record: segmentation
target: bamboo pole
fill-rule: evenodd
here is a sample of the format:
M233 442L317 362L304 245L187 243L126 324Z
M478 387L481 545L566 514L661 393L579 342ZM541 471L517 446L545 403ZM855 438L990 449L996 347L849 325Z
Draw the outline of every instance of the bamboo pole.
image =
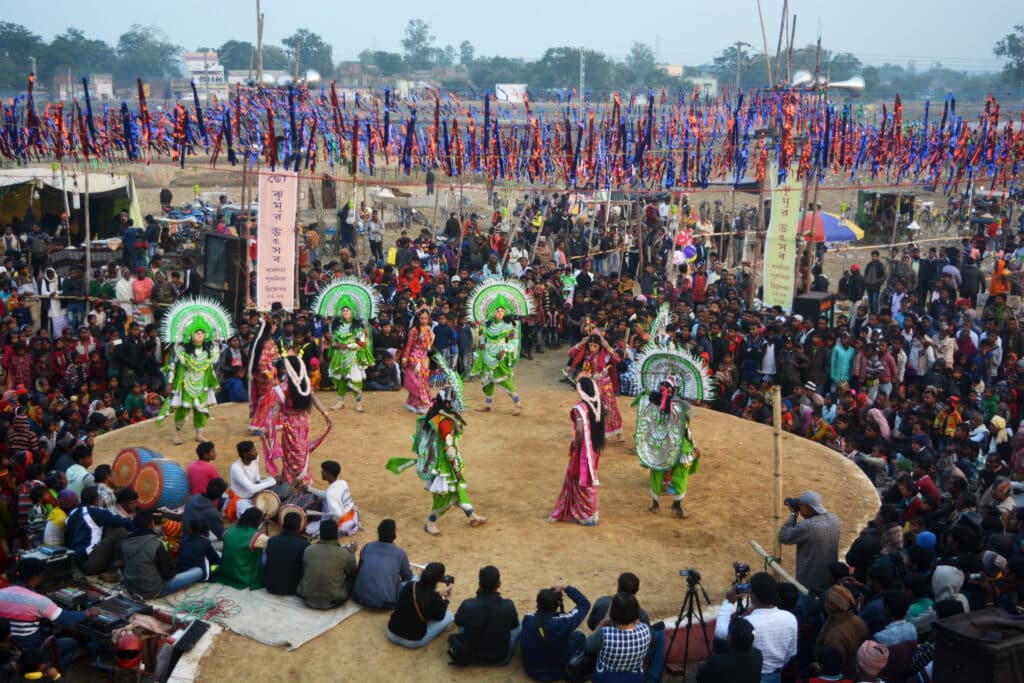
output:
M774 557L781 557L781 543L778 536L778 531L781 525L782 491L782 476L781 437L782 433L781 424L781 407L782 399L780 386L777 384L772 387L773 417L773 448L774 452L773 475L773 530L775 534L774 543Z
M793 584L803 595L809 595L809 590L794 578L790 573L783 569L776 559L768 554L761 545L751 538L749 542L754 550L764 561L766 566L771 569L786 581Z
M84 170L84 231L86 253L85 276L85 280L87 283L92 274L91 242L91 225L89 200L90 196L89 183L89 162L87 159L83 166ZM87 310L89 305L88 296L88 287L86 287L85 306Z
M764 53L766 61L768 77L769 87L774 87L771 58L768 49L767 35L765 27L763 12L760 0L757 0L757 3L764 48Z

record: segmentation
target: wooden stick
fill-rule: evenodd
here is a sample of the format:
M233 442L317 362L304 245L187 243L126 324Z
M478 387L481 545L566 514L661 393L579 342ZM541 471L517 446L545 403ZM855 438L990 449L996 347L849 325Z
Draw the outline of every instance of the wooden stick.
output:
M781 424L781 407L782 399L780 386L777 384L772 387L773 415L773 442L774 452L773 475L773 528L776 532L774 544L774 552L776 557L781 557L781 544L777 533L781 525L782 489Z
M809 590L799 582L790 574L772 557L764 550L762 546L752 539L748 540L754 550L765 562L766 566L770 568L781 577L793 585L805 596L809 594Z
M759 15L765 55L768 75L769 87L774 87L771 58L768 49L767 37L762 9L760 0L757 0L758 11Z

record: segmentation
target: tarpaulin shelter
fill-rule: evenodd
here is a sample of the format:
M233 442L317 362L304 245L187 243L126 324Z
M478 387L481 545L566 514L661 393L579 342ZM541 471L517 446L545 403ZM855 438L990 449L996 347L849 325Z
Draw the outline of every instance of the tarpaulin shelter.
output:
M84 210L85 178L83 173L75 171L62 174L57 170L46 168L19 167L0 170L0 225L14 224L19 233L31 206L31 218L44 227L53 229L65 209L64 193L67 192L67 205L71 210L72 224L80 228L84 225ZM144 224L138 197L132 176L107 173L89 173L89 205L92 234L94 238L121 236L110 233L120 211L127 211L133 223L140 226Z

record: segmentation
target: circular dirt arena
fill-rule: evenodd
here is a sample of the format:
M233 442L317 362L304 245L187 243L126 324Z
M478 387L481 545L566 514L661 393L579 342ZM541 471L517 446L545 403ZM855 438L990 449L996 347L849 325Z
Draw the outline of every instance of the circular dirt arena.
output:
M629 450L635 416L628 397L618 397L625 424L625 443L609 442L600 458L600 523L592 529L568 523L551 524L546 521L562 484L571 432L568 412L577 399L574 391L557 380L564 352L548 353L518 364L516 381L523 399L523 415L514 417L508 396L496 396L493 413L479 413L484 400L478 382L466 383L466 428L462 442L470 494L478 512L488 517L487 525L472 530L457 508L440 520L441 536L433 539L422 530L432 500L413 470L396 476L383 468L392 456L409 456L415 417L403 408L404 392L366 393L364 415L349 408L334 414L335 428L313 457L311 472L318 477L320 460L339 460L366 528L354 538L362 545L376 539L375 527L383 517L398 521L398 543L415 563L442 561L456 578L453 607L475 592L478 568L491 563L502 571L502 594L514 600L521 615L532 610L537 589L561 582L575 584L590 600L613 591L618 573L631 570L641 577L640 603L654 616L675 619L686 590L679 569L697 568L713 601L719 601L731 582L733 561L747 562L757 571L762 564L748 543L753 538L770 551L774 535L772 503L772 429L700 408L691 423L697 445L703 450L700 472L691 479L685 505L690 517L680 521L669 514L669 498L663 497L661 515L648 514L648 473ZM224 632L201 665L199 680L306 681L514 681L527 680L518 657L506 668L455 670L448 666L444 637L418 652L391 645L385 637L387 613L362 610L334 629L291 653ZM814 488L842 521L842 548L847 547L878 506L877 493L855 465L830 450L796 437L783 436L783 493L788 496ZM144 445L186 466L195 458L194 442L172 446L173 426L166 422L160 429L151 421L103 435L96 442L96 464L110 463L121 448ZM231 404L215 408L205 433L218 447L217 468L227 480L236 442L246 439L247 406ZM792 547L784 552L783 567L794 568ZM314 412L312 434L319 434L325 423ZM334 395L323 391L320 401L331 406Z

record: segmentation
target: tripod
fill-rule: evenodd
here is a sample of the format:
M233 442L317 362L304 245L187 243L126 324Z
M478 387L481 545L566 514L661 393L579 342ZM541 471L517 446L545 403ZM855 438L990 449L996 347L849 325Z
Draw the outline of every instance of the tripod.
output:
M680 626L685 615L686 620L687 636L684 652L682 675L682 680L685 682L689 656L690 642L690 630L695 621L699 624L706 649L709 657L712 651L705 627L705 623L698 593L698 587L706 603L710 605L710 599L698 578L695 580L688 576L687 580L688 588L675 623L674 630L665 652L666 660L671 651L679 631Z

